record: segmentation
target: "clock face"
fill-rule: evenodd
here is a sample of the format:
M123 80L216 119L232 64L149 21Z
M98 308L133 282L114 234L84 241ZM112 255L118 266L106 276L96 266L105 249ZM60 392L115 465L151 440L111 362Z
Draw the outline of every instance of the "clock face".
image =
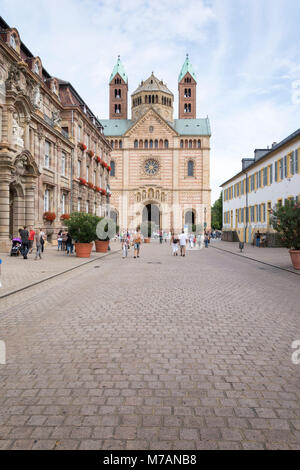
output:
M145 162L144 168L147 175L153 175L157 174L159 168L159 164L156 160L152 159L150 159Z

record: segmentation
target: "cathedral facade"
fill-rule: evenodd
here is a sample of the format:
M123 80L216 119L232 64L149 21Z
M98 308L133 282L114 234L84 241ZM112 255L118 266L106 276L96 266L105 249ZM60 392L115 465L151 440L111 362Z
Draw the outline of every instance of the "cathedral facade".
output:
M131 119L128 119L128 79L119 56L109 80L109 120L101 120L105 136L112 146L110 183L112 195L111 200L111 213L122 230L132 230L146 221L152 220L158 229L165 231L180 231L185 225L194 224L209 228L211 219L210 210L211 200L210 177L210 140L211 134L209 118L196 118L196 97L197 79L187 55L178 78L178 119L174 119L173 112L174 95L167 86L152 73L150 77L141 83L131 96Z

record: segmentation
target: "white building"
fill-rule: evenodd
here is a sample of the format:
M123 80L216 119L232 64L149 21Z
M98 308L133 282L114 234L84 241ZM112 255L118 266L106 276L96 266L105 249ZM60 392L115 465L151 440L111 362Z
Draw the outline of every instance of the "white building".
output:
M221 185L223 192L223 223L224 239L230 241L237 240L251 242L257 229L262 233L274 233L270 223L270 211L278 204L282 204L287 199L299 200L300 196L300 129L299 129L278 144L274 143L271 149L259 149L255 150L253 159L242 159L242 171Z

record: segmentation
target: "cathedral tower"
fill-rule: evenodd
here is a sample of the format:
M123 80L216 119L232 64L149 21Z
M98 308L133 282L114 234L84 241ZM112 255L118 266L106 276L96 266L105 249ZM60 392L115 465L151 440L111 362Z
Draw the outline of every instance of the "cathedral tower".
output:
M109 84L110 89L109 100L109 113L110 119L127 119L128 83L128 79L123 66L120 60L120 55L119 57L110 77Z
M180 73L178 79L178 90L179 96L178 102L179 106L178 111L178 119L196 119L196 88L197 84L196 77L191 64L187 53L186 59L183 65Z

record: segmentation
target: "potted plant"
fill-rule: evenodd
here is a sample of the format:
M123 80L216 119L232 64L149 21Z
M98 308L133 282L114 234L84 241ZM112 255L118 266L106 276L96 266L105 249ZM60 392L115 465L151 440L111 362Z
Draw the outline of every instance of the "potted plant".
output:
M294 200L286 200L285 204L281 206L277 206L271 213L271 223L275 231L278 232L282 245L289 249L292 263L294 268L298 270L300 269L300 204L295 202Z
M92 214L80 212L76 212L71 214L69 219L65 221L68 228L68 232L75 241L75 248L77 257L88 258L91 252L93 244L92 242L96 239L96 228L100 218Z
M44 220L51 223L52 222L56 219L56 214L54 212L46 211L45 213L44 211L43 218Z
M60 218L62 221L67 220L70 218L70 214L66 213L62 214Z
M88 152L87 152L90 157L92 158L94 156L94 152L92 150L88 150Z
M80 184L82 185L86 185L87 183L87 182L84 178L80 177L79 180Z
M83 151L87 149L87 146L82 142L81 141L78 145L81 150Z

